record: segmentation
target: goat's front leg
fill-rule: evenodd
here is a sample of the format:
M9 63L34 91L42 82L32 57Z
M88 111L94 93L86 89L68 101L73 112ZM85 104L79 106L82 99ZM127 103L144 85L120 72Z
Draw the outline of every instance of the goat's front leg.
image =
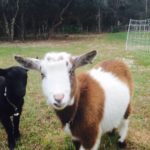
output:
M98 149L100 145L101 137L102 135L100 131L98 131L97 134L93 135L92 134L90 135L86 135L89 137L84 139L86 140L83 140L83 141L82 145L81 145L79 150L98 150Z
M8 138L8 145L10 150L14 150L15 146L15 144L14 131L12 122L10 118L10 116L4 115L1 117L1 121L6 131Z
M19 124L20 122L20 115L16 116L13 116L14 132L14 136L16 140L20 138Z

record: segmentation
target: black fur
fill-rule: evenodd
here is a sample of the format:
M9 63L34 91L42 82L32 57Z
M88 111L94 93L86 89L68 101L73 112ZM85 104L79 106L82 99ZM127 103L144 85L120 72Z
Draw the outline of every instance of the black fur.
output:
M20 67L14 66L16 67L12 67L5 69L0 69L0 120L4 127L8 136L8 145L10 150L12 150L15 148L15 144L16 140L20 137L19 125L22 109L24 102L24 97L26 92L27 76L27 70ZM15 109L10 103L14 104L15 106L18 109L16 112ZM13 115L17 112L19 113L18 117ZM6 96L3 94L5 93L5 89L7 89ZM12 115L12 120L11 118Z

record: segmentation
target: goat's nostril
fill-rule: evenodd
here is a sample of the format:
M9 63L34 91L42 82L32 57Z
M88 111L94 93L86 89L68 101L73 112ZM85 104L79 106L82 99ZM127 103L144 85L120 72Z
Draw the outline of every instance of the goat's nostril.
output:
M62 99L63 101L64 95L65 94L55 94L54 97L55 101L59 103L61 103Z

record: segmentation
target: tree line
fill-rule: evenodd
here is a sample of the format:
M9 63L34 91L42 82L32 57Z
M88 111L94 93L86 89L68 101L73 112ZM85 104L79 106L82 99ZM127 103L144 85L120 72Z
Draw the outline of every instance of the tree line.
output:
M98 33L103 32L116 32L121 30L125 30L125 28L128 23L130 18L139 19L144 19L150 17L150 0L0 0L0 39L7 40L11 40L18 39L22 40L27 39L47 39L53 36L57 33L77 33L94 32Z

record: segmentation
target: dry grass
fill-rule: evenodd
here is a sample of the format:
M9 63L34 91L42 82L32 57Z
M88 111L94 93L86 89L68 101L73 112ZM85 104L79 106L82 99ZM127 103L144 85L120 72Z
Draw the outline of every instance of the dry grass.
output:
M135 83L135 94L132 103L133 109L131 117L130 122L129 132L127 140L128 144L126 150L150 150L150 83L150 54L142 52L129 52L124 50L125 45L125 41L126 33L118 33L116 34L90 35L73 35L65 39L58 40L40 41L29 41L22 43L17 41L13 43L6 42L0 43L0 68L18 64L14 61L13 56L17 54L26 56L41 57L48 51L66 51L75 54L80 54L86 51L94 49L98 50L98 55L94 63L98 62L105 59L112 59L117 58L122 59L128 63L132 71ZM70 139L61 129L60 123L54 113L53 109L47 106L41 91L40 82L39 83L40 77L38 73L31 71L30 70L24 108L21 120L21 125L20 127L22 135L21 140L17 144L17 150L73 150L72 144ZM118 149L116 145L117 136L112 137L104 136L101 143L101 149L110 150L114 150ZM7 150L6 134L1 125L0 128L0 150ZM79 70L79 72L90 68L94 65L89 65Z

